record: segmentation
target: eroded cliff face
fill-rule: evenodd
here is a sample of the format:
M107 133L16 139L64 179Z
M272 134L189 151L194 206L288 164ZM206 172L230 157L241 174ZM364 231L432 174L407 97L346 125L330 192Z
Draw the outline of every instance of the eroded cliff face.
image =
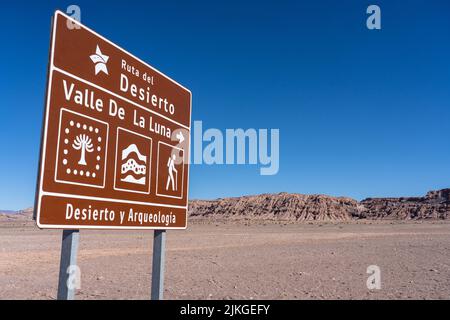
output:
M359 202L353 199L345 197L335 197L323 195L309 195L282 193L276 194L268 194L211 200L191 200L189 206L189 213L191 218L202 217L228 219L238 218L255 219L276 219L294 221L346 221L354 219L450 219L450 188L437 191L429 191L425 197L379 198L369 198Z
M200 200L194 200L189 203L189 212L191 217L214 217L229 218L238 217L288 220L304 221L307 220L334 221L341 221L350 220L357 209L358 201L348 198L339 198L321 195L306 195L298 194L281 193L277 194L268 194L220 199L210 201Z

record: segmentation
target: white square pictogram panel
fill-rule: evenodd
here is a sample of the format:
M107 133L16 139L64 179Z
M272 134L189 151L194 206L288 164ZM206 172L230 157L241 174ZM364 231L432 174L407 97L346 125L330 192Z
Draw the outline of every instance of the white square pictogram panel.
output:
M137 193L150 194L150 189L152 142L151 138L129 130L120 127L117 129L116 150L115 179L114 189L124 191Z
M98 187L104 187L105 179L105 168L107 153L108 123L65 109L61 109L58 139L55 179L57 182L89 186Z

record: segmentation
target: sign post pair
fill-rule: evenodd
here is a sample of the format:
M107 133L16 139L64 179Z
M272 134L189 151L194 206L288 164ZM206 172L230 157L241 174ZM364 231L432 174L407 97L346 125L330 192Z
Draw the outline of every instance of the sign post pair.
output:
M191 92L173 80L105 38L57 10L53 18L50 57L40 160L34 217L39 228L64 229L61 262L61 273L65 267L76 262L76 248L80 229L93 229L138 230L155 229L154 254L159 251L160 255L153 267L153 272L163 272L165 229L186 229L187 220L191 107ZM61 289L61 297L70 298L70 294Z

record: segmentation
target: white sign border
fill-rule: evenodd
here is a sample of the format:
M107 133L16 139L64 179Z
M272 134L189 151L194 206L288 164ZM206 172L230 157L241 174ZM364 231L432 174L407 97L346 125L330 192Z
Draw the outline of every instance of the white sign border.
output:
M127 51L97 33L79 22L68 16L60 10L56 10L52 20L51 49L48 75L47 91L45 107L45 119L43 125L43 134L41 134L40 165L38 175L38 185L34 211L34 215L37 226L41 229L97 229L120 230L184 230L187 228L189 196L189 182L187 186L186 206L178 206L154 203L144 203L147 205L186 209L186 218L184 226L180 227L154 226L149 227L141 226L103 226L81 225L62 225L40 224L40 208L43 195L51 195L64 197L65 194L45 192L43 189L43 177L46 153L47 127L49 115L49 110L53 76L54 71L59 68L54 66L54 56L56 33L57 20L60 15L79 25L98 37L137 60L154 71L182 88L188 92L190 96L189 113L189 132L190 130L192 111L192 92L177 82ZM117 202L124 202L124 199L113 199ZM189 143L188 154L190 156L191 143ZM77 197L77 195L66 195L70 197ZM78 196L84 199L90 197L84 196ZM188 168L188 177L187 181L189 181L189 175L190 171ZM132 203L140 204L139 202L133 201ZM102 198L105 200L114 200L112 199Z

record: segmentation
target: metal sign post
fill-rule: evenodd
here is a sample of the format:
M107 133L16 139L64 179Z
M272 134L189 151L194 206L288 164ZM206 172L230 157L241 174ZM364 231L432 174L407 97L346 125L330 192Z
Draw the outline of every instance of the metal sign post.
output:
M61 251L60 266L58 287L57 300L74 300L75 292L75 287L70 281L70 277L73 273L69 272L70 266L77 266L77 256L79 241L79 230L63 230Z
M152 274L151 300L163 300L164 282L164 275L165 253L166 230L154 230L153 251Z

